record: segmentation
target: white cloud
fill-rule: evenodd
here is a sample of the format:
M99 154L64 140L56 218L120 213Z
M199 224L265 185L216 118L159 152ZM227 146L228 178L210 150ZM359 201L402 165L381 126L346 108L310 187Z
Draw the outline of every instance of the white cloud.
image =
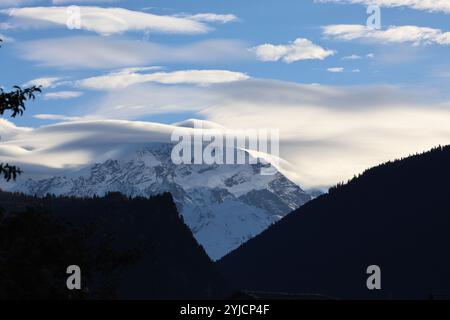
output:
M376 56L372 53L370 53L366 55L366 58L372 59Z
M126 93L117 90L109 91L103 101L96 101L96 110L90 115L115 119L136 119L158 114L179 113L198 113L202 117L230 128L253 128L280 129L281 147L281 156L292 165L285 170L290 177L303 186L324 186L343 181L374 165L413 153L426 150L440 144L450 144L450 105L437 100L435 93L413 88L400 89L392 86L363 86L333 87L322 85L303 85L292 83L264 80L250 79L246 81L204 87L192 86L166 86L143 84L127 88Z
M302 60L322 60L335 54L334 51L325 49L311 42L309 39L299 38L293 42L286 45L280 45L266 44L260 45L252 49L256 54L257 58L262 61L277 61L281 60L287 63L290 63Z
M346 56L341 59L344 60L358 60L362 59L362 57L358 55L354 54L351 55L347 56Z
M37 114L33 116L33 117L40 120L50 120L69 121L77 121L83 119L80 117L72 117L63 115L55 114Z
M340 73L344 72L344 68L342 67L331 67L333 68L328 68L327 71L331 73Z
M93 77L77 81L75 85L84 88L98 90L106 90L123 89L133 85L149 82L164 84L183 84L204 85L224 83L246 80L250 78L246 74L224 70L189 70L170 72L161 72L146 74L138 73L128 70L112 73L102 76Z
M315 0L315 2L320 2L324 3L328 2L346 4L360 4L368 6L369 5L377 5L383 7L391 7L389 8L398 7L406 7L419 10L424 10L434 12L441 12L450 13L450 2L447 0Z
M135 122L115 120L84 120L80 118L54 114L41 114L34 117L44 120L61 120L69 122L46 126L35 129L20 128L5 120L0 119L0 133L5 132L0 143L0 155L3 161L12 162L19 165L27 172L26 178L30 177L40 169L45 173L49 174L49 170L56 169L62 170L88 164L94 162L103 161L114 155L114 152L126 152L131 147L153 142L169 142L171 134L176 127L165 125L142 122Z
M202 101L199 94L196 101L206 118L227 128L280 128L281 157L289 162L283 164L282 171L298 183L306 187L320 187L346 180L374 165L431 148L437 145L450 143L450 112L448 106L429 99L426 93L404 91L394 87L380 86L335 87L306 85L262 80L251 80L241 83L231 83L220 87L194 88L198 95L199 90L210 96ZM39 165L62 169L75 166L79 166L113 157L115 152L127 150L131 147L157 141L165 142L174 128L168 125L120 120L101 120L79 121L80 117L57 115L37 115L38 119L72 121L36 129L18 128L8 122L0 121L0 135L5 136L0 143L0 156L6 161L30 166ZM145 102L159 92L168 101L174 101L177 95L186 100L195 98L195 94L186 96L187 90L173 87L153 88L148 86L140 89L148 95L142 95L144 108L138 112L145 112ZM123 115L128 115L130 110L122 109ZM208 100L209 108L202 104Z
M47 88L54 87L56 83L61 79L57 77L42 77L44 78L40 78L34 79L24 84L24 86L40 86L43 88Z
M114 68L179 62L190 63L215 64L219 61L228 61L250 59L251 55L247 49L248 45L240 41L228 40L207 40L184 45L163 45L146 41L128 40L122 40L102 37L88 36L74 37L37 40L18 43L17 47L21 56L27 60L34 61L42 65L67 69L90 68Z
M5 119L1 118L0 119L0 135L2 138L0 141L3 140L5 141L11 139L20 134L26 133L32 131L32 128L18 127L13 123Z
M226 14L204 13L198 13L200 14L190 15L177 15L180 17L188 18L188 19L201 22L216 23L229 23L238 21L238 19L235 15L231 14Z
M71 99L79 97L83 95L83 92L75 91L61 91L57 92L54 92L46 93L43 95L45 100L54 100L67 99Z
M425 45L429 44L450 45L450 32L443 32L439 29L435 29L426 27L410 26L391 26L384 30L378 30L369 28L363 25L342 25L331 25L323 27L323 34L328 37L347 41L360 39L374 41L384 43L411 43L415 45Z
M354 69L353 68L352 73L360 73L361 72L360 69Z
M303 186L320 187L347 180L366 169L380 163L426 150L438 145L450 144L450 103L432 102L431 94L422 91L416 92L411 88L405 91L394 87L374 86L337 87L296 85L283 83L261 84L249 82L246 83L234 93L226 92L233 97L222 98L227 102L219 103L200 113L208 119L228 127L241 128L280 128L281 147L281 157L292 164L290 177ZM243 92L252 97L242 96Z
M121 8L107 8L79 6L80 13L79 18L70 7L36 7L5 9L0 12L18 20L14 23L18 27L26 27L33 26L38 27L54 25L66 28L69 26L74 26L103 35L107 35L129 31L146 31L167 33L194 34L205 33L211 30L209 27L200 22L185 18L157 15L149 13L128 10Z
M131 88L127 94L112 91L109 99L98 105L99 109L91 117L105 117L130 118L151 114L160 109L175 107L180 111L186 110L197 111L204 117L227 128L253 128L280 129L281 157L289 162L283 164L282 171L298 183L306 187L320 187L346 180L374 165L428 149L440 144L450 144L450 111L449 104L434 100L432 93L411 89L407 90L389 86L332 87L321 85L303 85L284 82L251 79L245 82L224 84L207 88L201 87L155 86L147 84L141 87ZM156 141L166 141L172 131L172 126L151 123L119 120L82 120L85 116L37 115L39 119L72 121L55 125L34 129L19 128L5 121L0 121L0 155L5 161L32 166L40 165L61 169L85 165L93 161L100 161L114 156L114 152ZM28 175L33 173L24 166ZM128 106L141 106L130 110Z

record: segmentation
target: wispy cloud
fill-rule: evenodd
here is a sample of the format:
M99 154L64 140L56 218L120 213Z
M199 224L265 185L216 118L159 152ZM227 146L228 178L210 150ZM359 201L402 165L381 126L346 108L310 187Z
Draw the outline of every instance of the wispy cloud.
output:
M446 0L315 0L315 2L328 3L353 4L371 5L375 5L392 8L397 7L405 7L418 10L422 10L434 12L441 12L450 13L450 2Z
M40 86L43 88L48 88L56 86L54 85L62 78L56 77L41 77L43 78L39 78L31 80L24 84L24 86Z
M362 57L358 55L354 54L351 55L347 56L346 56L341 59L344 60L358 60L362 59Z
M425 45L429 44L450 45L450 32L443 32L442 30L425 27L411 26L391 26L384 30L378 30L369 28L363 25L349 25L341 24L339 25L330 25L323 27L323 33L326 37L348 41L361 39L364 40L387 43L411 43L415 45Z
M293 42L285 45L263 44L252 49L255 53L258 59L262 61L277 61L282 60L283 62L290 63L302 60L322 60L335 54L335 51L325 49L309 40L302 38L298 38Z
M82 117L72 117L64 115L56 114L37 114L33 116L35 119L44 120L48 120L67 121L75 121L82 120Z
M226 70L187 70L171 72L161 72L145 74L134 72L129 69L112 73L102 76L93 77L77 81L75 85L79 87L96 90L106 90L123 89L133 85L150 82L164 84L182 84L205 85L224 83L247 80L250 77L240 72L234 72Z
M45 66L58 67L66 69L89 68L112 68L142 66L148 65L180 62L189 63L213 64L219 61L247 60L251 58L247 44L240 41L230 40L207 40L184 45L164 45L147 41L125 40L92 36L84 36L82 37L73 37L37 40L19 43L17 47L22 58L33 61Z
M95 32L99 34L106 35L131 31L146 31L167 33L190 34L199 34L208 32L211 29L206 25L200 22L185 18L170 16L165 16L119 8L107 8L80 6L77 12L68 7L36 7L5 9L0 12L18 20L10 23L15 23L16 27L30 27L57 26L67 28L69 23L72 21L76 27L85 30Z
M0 119L0 132L5 132L0 143L0 155L4 161L14 161L27 171L27 177L35 173L36 167L45 168L44 173L49 174L49 170L67 168L86 165L95 161L105 160L115 152L119 152L134 145L142 145L152 142L169 142L171 134L175 127L166 125L115 120L98 120L55 114L41 114L34 117L43 120L58 120L66 122L33 129L18 127L4 119Z
M190 15L184 14L176 15L177 17L181 17L196 21L202 22L215 23L229 23L238 21L238 17L232 14L226 14L204 13L200 13L198 14Z
M53 100L70 99L77 98L83 95L83 92L77 91L59 91L57 92L52 92L46 93L43 95L45 100Z
M327 71L331 73L340 73L344 72L344 68L342 67L331 67L333 68L328 68Z

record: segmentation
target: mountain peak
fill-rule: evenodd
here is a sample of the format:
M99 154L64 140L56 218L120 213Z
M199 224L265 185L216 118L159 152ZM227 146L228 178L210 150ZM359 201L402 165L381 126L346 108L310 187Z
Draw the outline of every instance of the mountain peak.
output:
M261 175L256 165L192 165L188 164L174 165L171 159L171 144L151 143L137 150L112 157L100 163L90 165L81 170L59 176L38 180L29 179L25 181L19 180L10 190L41 196L49 194L85 197L102 196L112 192L119 192L132 197L142 196L147 197L167 192L171 193L177 206L198 242L202 244L212 259L218 259L244 242L260 233L273 223L311 199L310 195L305 192L298 186L279 173L269 176Z

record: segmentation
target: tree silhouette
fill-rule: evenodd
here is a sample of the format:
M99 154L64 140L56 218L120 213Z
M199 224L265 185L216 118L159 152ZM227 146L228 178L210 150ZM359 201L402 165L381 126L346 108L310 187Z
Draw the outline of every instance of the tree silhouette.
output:
M14 90L10 92L5 92L3 88L0 88L0 115L4 115L5 111L11 111L11 117L15 118L18 115L22 115L25 110L25 102L29 100L34 100L36 93L41 92L41 87L37 86L33 86L28 88L23 89L18 86L13 87ZM17 175L21 174L22 172L18 167L14 166L8 164L0 163L0 174L8 181L16 179ZM0 38L0 43L3 42Z
M189 228L182 220L171 195L167 193L147 198L141 197L132 198L117 192L85 198L49 195L41 196L4 192L0 190L0 300L73 299L145 299L168 300L217 299L231 295L227 284L218 272L202 246L198 244ZM68 290L66 284L68 276L65 271L69 265L79 265L82 274L80 290Z
M0 300L35 300L48 299L67 300L90 299L115 299L117 294L117 286L115 277L125 268L136 262L139 257L139 252L135 250L117 250L113 245L109 235L99 232L95 225L82 227L76 227L64 222L42 208L27 207L24 212L10 212L5 214L4 210L0 208ZM68 276L66 272L67 267L75 262L83 269L83 290L69 291L65 285Z

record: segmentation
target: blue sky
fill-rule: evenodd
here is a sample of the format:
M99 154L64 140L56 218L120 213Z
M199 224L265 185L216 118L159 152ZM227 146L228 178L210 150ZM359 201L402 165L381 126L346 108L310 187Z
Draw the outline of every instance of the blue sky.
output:
M281 61L263 62L251 57L241 59L224 59L220 56L215 60L206 62L165 61L159 64L166 71L198 69L220 69L241 72L255 78L272 79L302 83L317 83L326 85L392 84L404 86L431 87L443 90L439 93L446 96L450 77L441 75L448 69L450 73L448 58L450 46L433 44L417 45L409 43L389 43L358 41L342 41L324 36L322 27L328 25L347 24L364 25L367 19L366 6L357 4L320 3L312 1L284 1L282 5L277 1L260 0L234 1L207 1L203 0L181 1L86 1L82 3L68 0L66 5L75 4L86 6L118 7L161 15L197 14L202 13L231 14L237 17L237 21L229 23L207 23L215 30L202 34L189 35L183 34L169 34L142 30L120 33L106 36L83 30L70 30L63 26L32 27L20 28L20 20L17 26L0 31L5 36L13 39L1 49L2 85L8 87L42 77L59 77L70 80L100 75L119 68L104 66L97 68L69 67L47 67L23 57L18 47L24 42L41 39L64 38L69 42L71 37L77 36L144 41L170 45L186 45L204 40L217 39L240 41L249 48L268 43L276 45L288 44L298 38L305 38L322 47L337 53L322 60L305 60L286 63ZM62 114L72 116L84 115L92 104L97 102L102 93L85 90L76 90L84 93L81 97L61 100L40 99L30 106L29 110L23 118L15 120L16 124L36 126L50 122L33 118L37 114ZM410 25L445 30L448 26L448 13L412 9L407 7L393 8L381 7L382 27ZM177 112L164 115L141 117L169 123L188 116L199 116L188 112ZM53 6L52 1L31 1L22 3L18 7ZM59 86L55 88L46 88L45 92L74 91L71 87ZM344 72L336 73L328 72L328 68L344 68ZM2 14L0 20L4 23L12 20L7 14ZM358 54L362 59L346 60L342 58ZM374 58L367 58L367 54L373 54ZM149 66L139 62L136 66ZM76 50L86 50L81 47Z
M450 98L448 88L450 84L450 28L449 23L450 1L400 0L287 0L282 2L270 0L162 0L158 1L122 0L5 0L0 3L0 35L5 41L0 51L1 84L7 89L14 85L44 84L44 91L35 102L30 103L23 117L11 120L13 125L37 129L46 125L110 119L131 121L142 120L169 124L189 118L209 119L228 127L281 128L282 154L294 167L300 184L322 186L340 181L378 163L450 142ZM367 6L370 2L380 4L381 30L367 28ZM75 15L67 10L70 5L79 5L80 19ZM68 20L79 22L75 29L67 27Z

